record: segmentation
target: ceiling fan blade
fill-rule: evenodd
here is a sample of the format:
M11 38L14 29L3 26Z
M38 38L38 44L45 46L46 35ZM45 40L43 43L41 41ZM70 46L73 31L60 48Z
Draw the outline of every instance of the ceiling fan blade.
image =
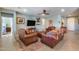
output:
M44 10L42 11L44 12L37 14L40 15L44 15L42 14L48 15L50 14L46 12L48 11Z
M49 13L44 13L47 15L49 15Z

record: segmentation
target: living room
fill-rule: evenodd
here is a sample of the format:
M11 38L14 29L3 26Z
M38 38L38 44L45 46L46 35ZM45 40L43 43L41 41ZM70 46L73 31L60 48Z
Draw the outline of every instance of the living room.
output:
M79 29L79 13L78 15L79 9L76 7L1 7L0 10L0 35L1 39L0 39L2 44L0 45L2 45L1 50L10 50L14 51L12 50L23 51L48 51L55 50L53 51L58 50L56 51L63 50L78 50L77 44L75 41L76 45L76 48L74 48L75 46L73 48L72 41L69 40L70 37L73 37L75 39L79 39L74 37L76 37L74 33L74 32L78 34L79 35L78 33ZM3 23L6 25L2 26L3 22L3 20L5 20L6 19L10 19L5 21L5 22L11 20L13 21L11 22ZM56 36L54 36L54 35L50 37L51 31L56 32ZM68 44L68 41L72 47L70 47L69 45L65 45ZM4 35L3 33L4 31ZM2 18L3 17L5 18ZM69 36L70 35L72 36ZM10 40L12 41L9 41ZM65 43L67 44L64 44ZM66 46L63 46L64 45Z

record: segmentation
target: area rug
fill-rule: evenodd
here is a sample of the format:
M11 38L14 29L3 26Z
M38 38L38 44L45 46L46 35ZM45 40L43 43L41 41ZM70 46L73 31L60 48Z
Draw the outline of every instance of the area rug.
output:
M36 51L44 47L44 45L42 43L38 42L36 43L34 43L24 48L26 49L23 50L28 51L26 50L31 51Z
M17 41L15 44L17 52L18 51L36 51L44 47L45 45L43 43L39 42L33 43L27 46L24 45L21 41Z

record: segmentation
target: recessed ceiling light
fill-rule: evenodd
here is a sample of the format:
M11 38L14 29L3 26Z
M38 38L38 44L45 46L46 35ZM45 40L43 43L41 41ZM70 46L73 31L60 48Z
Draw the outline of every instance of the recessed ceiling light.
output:
M24 12L27 12L27 9L23 9Z
M61 12L64 12L66 10L62 9L61 8Z

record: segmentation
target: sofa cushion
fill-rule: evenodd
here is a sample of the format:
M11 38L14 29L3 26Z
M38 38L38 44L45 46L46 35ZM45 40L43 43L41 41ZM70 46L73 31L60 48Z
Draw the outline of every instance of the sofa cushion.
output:
M35 29L30 28L25 30L26 34L30 34L36 32Z
M53 32L48 32L46 35L49 37L53 37L54 39L58 40L57 34Z

